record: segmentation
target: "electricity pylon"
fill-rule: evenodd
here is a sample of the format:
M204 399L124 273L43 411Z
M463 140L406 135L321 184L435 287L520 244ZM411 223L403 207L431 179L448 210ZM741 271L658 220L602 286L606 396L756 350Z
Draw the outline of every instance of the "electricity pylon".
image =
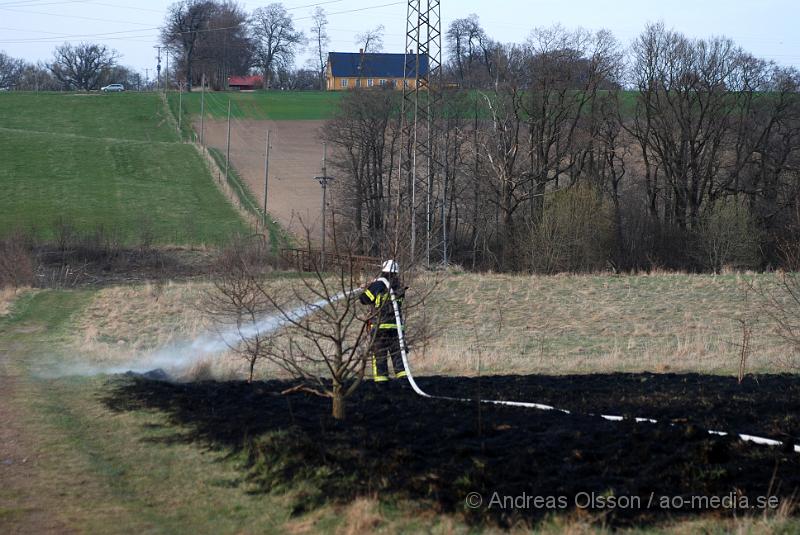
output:
M417 258L417 222L420 207L418 191L421 185L425 188L425 264L430 267L433 217L433 191L435 178L439 172L440 165L436 155L437 127L442 105L442 38L439 0L409 0L407 11L405 58L402 114L404 140L411 144L411 153L401 163L401 170L405 176L410 196L411 254L412 262ZM418 165L424 165L424 175L420 177ZM446 246L443 259L446 263Z

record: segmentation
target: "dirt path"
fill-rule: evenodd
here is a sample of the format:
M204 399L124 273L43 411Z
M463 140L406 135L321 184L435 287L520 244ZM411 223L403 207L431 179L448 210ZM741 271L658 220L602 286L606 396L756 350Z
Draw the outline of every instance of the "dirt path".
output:
M48 503L38 487L32 483L37 477L44 454L35 437L26 432L24 421L26 420L25 407L19 400L20 391L24 386L19 375L10 363L12 351L16 347L0 347L0 481L0 533L71 533L57 517L52 501Z
M303 225L310 227L312 234L319 231L321 208L321 187L314 177L321 174L322 145L318 135L324 121L276 121L236 120L231 127L231 162L263 206L264 198L264 153L267 129L271 131L271 144L268 210L278 222L296 236L304 235ZM205 137L207 145L225 152L227 132L227 121L206 120L205 125ZM199 132L199 123L194 126Z

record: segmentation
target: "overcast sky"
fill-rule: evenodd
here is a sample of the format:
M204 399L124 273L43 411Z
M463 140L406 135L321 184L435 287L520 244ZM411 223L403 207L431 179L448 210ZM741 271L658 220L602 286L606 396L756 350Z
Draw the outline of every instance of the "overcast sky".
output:
M476 13L490 37L503 42L522 42L534 27L561 24L568 28L610 29L624 44L628 44L648 22L664 21L668 26L694 37L726 35L754 54L787 65L800 66L800 0L672 0L668 1L622 0L571 0L567 2L535 0L520 1L510 0L444 0L441 5L444 29L454 19ZM126 3L122 0L0 0L0 51L32 61L50 59L55 45L65 42L89 41L107 44L122 55L121 63L143 72L149 68L151 77L156 63L154 46L169 2L146 0ZM386 0L288 0L283 2L293 15L299 28L308 31L313 5L321 5L328 13L332 51L355 51L354 35L381 24L385 26L385 52L403 51L406 2ZM248 12L269 2L239 2Z

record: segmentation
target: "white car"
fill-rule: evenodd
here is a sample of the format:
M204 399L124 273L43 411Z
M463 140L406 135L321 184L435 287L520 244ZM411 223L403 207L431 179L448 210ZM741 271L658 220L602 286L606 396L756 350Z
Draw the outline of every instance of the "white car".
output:
M101 91L106 92L123 92L125 91L125 87L121 84L111 84L109 85L101 88Z

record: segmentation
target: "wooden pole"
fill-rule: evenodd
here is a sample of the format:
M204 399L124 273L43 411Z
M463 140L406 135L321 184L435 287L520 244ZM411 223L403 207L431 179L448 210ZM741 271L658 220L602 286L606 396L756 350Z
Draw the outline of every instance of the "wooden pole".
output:
M323 142L323 150L322 173L323 178L322 185L323 192L322 209L322 223L321 227L322 233L322 248L321 271L324 271L325 267L326 243L326 216L327 194L327 183L328 179L326 161L327 147L325 142Z
M202 147L205 148L204 135L204 108L205 108L204 104L205 86L205 74L203 74L201 85L202 85L201 90L201 125L200 142Z
M228 182L230 162L230 150L231 128L231 102L230 98L228 103L227 134L226 152L225 169L225 173L226 183Z
M266 233L267 225L268 189L269 169L270 152L271 148L270 139L271 133L269 129L267 131L265 152L264 191L264 203L263 207L264 223L264 228Z

